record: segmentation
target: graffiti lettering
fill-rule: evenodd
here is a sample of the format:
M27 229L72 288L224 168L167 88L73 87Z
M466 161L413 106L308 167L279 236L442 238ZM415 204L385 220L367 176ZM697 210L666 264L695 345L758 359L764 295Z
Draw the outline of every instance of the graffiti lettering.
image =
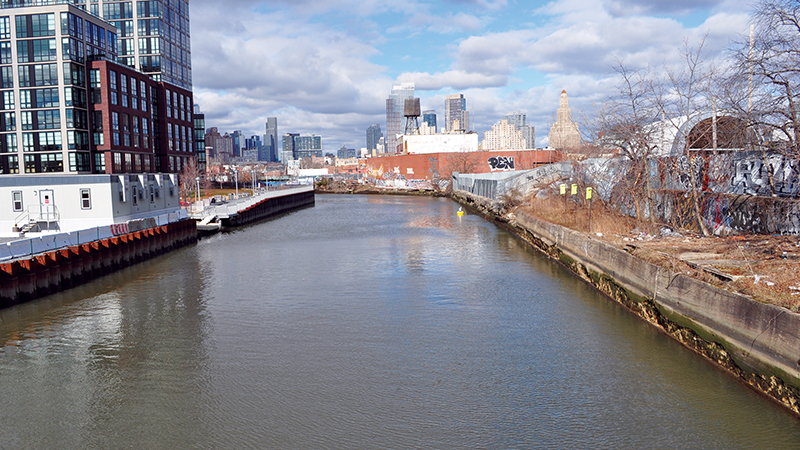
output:
M488 163L493 171L498 170L515 170L514 157L502 157L491 157L488 159Z

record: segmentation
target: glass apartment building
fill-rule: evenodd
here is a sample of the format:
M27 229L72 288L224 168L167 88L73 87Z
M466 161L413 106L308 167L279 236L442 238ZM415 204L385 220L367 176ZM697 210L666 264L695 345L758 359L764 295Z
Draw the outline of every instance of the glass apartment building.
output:
M87 60L103 58L115 59L117 55L117 31L114 26L78 8L65 4L24 7L15 7L10 4L22 2L2 1L0 5L0 174L63 172L91 172L91 155L89 129L89 103L87 99Z
M119 45L117 25L104 20L72 2L60 0L0 0L0 175L31 174L50 174L179 172L196 154L192 113L193 98L190 90L162 81L118 62Z
M386 122L385 153L397 153L397 136L404 134L404 126L405 122L404 111L404 103L406 99L414 98L414 94L415 86L413 82L405 82L398 85L394 85L388 99L386 101Z
M163 81L185 89L191 89L192 83L189 8L189 0L156 0L134 1L100 0L71 0L74 4L113 24L118 28L119 50L119 62L148 75L156 81Z

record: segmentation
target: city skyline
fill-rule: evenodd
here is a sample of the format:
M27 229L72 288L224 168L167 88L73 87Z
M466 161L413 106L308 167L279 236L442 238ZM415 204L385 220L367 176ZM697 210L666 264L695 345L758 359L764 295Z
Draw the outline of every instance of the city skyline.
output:
M385 100L393 85L413 81L423 110L435 110L442 120L444 100L448 94L465 94L473 130L481 135L510 111L526 111L529 124L540 130L548 130L553 123L562 89L570 93L570 102L575 119L615 90L617 82L612 66L617 59L635 68L676 62L685 38L692 45L706 35L706 47L713 52L723 50L749 30L749 1L664 2L559 0L551 2L490 1L442 2L413 1L391 6L383 2L325 1L313 0L297 3L238 0L224 2L193 0L191 4L194 93L206 116L207 126L260 134L267 116L279 117L283 129L326 136L326 148L363 147L365 129L376 122L385 127ZM545 132L538 145L547 145Z

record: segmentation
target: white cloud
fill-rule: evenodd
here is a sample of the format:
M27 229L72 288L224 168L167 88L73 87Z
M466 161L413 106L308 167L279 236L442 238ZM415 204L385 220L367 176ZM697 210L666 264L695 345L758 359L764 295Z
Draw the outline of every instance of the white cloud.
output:
M522 110L536 127L537 142L546 135L562 89L567 89L574 111L585 110L614 90L612 65L616 58L633 67L656 66L675 60L685 38L694 43L706 35L709 49L719 50L747 28L746 0L685 0L649 2L642 0L560 0L512 11L505 0L447 0L444 4L418 0L389 3L377 0L277 0L269 2L250 0L195 0L191 1L193 69L196 100L207 115L207 126L217 126L223 132L241 128L246 134L263 134L266 117L279 116L279 131L322 134L325 150L364 146L364 129L375 122L385 129L385 100L394 81L415 81L422 104L443 114L443 101L447 91L464 93L480 135L509 110ZM713 11L700 26L686 29L678 16ZM485 32L500 22L506 31Z

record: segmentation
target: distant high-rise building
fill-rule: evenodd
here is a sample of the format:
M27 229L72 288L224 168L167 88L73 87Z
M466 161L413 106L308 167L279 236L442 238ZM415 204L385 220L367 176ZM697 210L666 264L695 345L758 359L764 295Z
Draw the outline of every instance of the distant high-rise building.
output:
M549 146L552 148L576 148L580 146L581 138L577 123L572 122L571 115L571 111L569 107L567 94L564 89L560 96L560 105L557 111L557 121L552 126L549 135Z
M206 132L205 137L206 146L210 149L209 158L215 158L222 162L226 161L232 157L233 140L231 136L227 133L221 136L216 127L212 127Z
M405 126L404 107L405 99L413 98L415 86L413 82L406 82L399 85L394 85L389 97L386 101L386 123L385 152L394 154L397 150L397 136L403 134Z
M380 125L376 123L368 127L366 131L366 148L371 151L376 150L379 140L383 136Z
M438 132L437 125L437 118L435 110L427 110L422 112L422 118L423 124L426 124L430 128L432 128L434 133Z
M321 137L316 135L310 135L304 136L294 133L286 133L283 138L283 148L284 158L289 158L281 160L286 164L288 160L296 160L305 157L323 157L321 142Z
M509 123L505 118L498 123L493 125L491 130L485 132L482 149L486 151L509 150L520 150L528 148L527 140L523 136L522 131L516 125Z
M357 157L357 154L356 149L348 149L344 144L337 152L337 158L342 159L353 158Z
M466 109L466 100L462 94L450 94L446 96L445 103L445 128L447 132L469 131L469 115Z
M265 148L268 153L268 161L278 161L280 156L280 147L278 137L277 117L268 117L266 124L266 132L264 144Z
M241 130L235 130L231 135L233 142L233 157L241 157L243 154L243 150L248 149L246 139L244 135Z
M534 127L526 124L526 114L522 113L519 111L515 111L504 115L501 119L507 121L509 125L514 125L521 131L522 135L526 142L526 146L522 148L530 149L535 148L535 132Z

